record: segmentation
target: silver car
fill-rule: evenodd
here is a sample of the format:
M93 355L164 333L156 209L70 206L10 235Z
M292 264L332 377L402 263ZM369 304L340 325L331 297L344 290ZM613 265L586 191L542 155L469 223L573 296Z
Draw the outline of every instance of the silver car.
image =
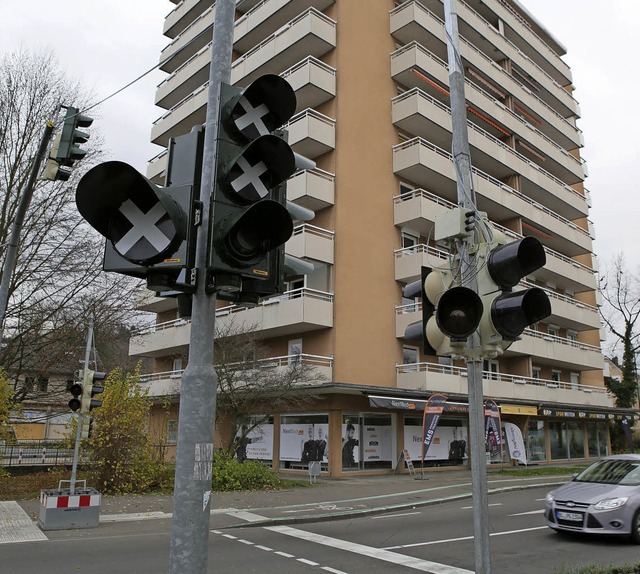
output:
M628 535L634 543L640 544L640 455L625 454L606 457L594 463L574 477L572 481L547 494L545 504L545 516L548 526L559 531L603 534Z

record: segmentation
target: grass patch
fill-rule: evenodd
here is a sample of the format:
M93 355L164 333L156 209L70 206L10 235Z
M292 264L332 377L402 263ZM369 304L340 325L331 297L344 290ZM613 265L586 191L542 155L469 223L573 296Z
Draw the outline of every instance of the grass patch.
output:
M581 464L561 466L542 466L520 467L507 467L503 469L489 470L491 475L520 476L545 476L570 475L579 473L590 464L586 463L585 464Z

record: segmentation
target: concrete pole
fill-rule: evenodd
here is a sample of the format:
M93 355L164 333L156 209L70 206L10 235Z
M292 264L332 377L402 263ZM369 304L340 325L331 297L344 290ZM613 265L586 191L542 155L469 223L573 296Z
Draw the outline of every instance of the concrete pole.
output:
M484 404L482 382L482 358L474 358L467 361L470 449L472 477L474 539L475 557L475 573L480 574L491 574L488 509L488 494L484 431ZM476 209L475 194L472 187L471 162L467 126L466 103L464 89L464 72L459 51L459 40L455 0L444 0L446 40L448 54L452 124L452 152L456 172L458 205L469 210ZM467 246L463 244L459 251L461 258L461 272L463 285L477 292L477 282ZM480 337L477 331L469 337L467 345L468 349L480 349ZM472 353L472 357L477 357L477 353Z
M221 82L228 83L230 78L236 0L216 0L215 9L201 186L202 221L197 231L195 265L198 274L197 289L193 297L189 355L189 361L181 380L177 454L174 491L174 507L171 536L169 574L207 574L209 528L217 380L213 362L214 327L216 296L206 292L207 247L210 221L211 198L215 182L215 160L217 149L216 139L219 110Z

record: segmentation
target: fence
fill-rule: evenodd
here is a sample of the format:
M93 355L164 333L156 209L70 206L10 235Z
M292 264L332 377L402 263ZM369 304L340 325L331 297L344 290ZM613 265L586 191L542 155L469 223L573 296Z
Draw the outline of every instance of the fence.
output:
M0 443L0 465L7 467L45 466L68 465L72 465L73 455L73 449L64 448L58 443L50 441L21 441L15 444L4 444Z

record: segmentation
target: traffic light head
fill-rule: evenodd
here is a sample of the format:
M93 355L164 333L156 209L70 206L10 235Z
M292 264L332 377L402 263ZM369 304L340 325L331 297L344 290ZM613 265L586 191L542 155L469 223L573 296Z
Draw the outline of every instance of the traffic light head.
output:
M79 109L74 107L67 107L63 125L58 146L55 153L52 157L61 165L68 166L72 166L74 161L83 159L87 152L78 145L88 142L89 134L77 129L89 127L93 122L93 118L79 113Z
M85 370L83 373L82 396L81 405L81 412L85 414L89 413L92 409L100 407L103 400L92 398L104 392L104 386L98 384L106 378L107 374L103 372L97 372L90 370Z
M118 254L130 262L143 265L158 263L171 256L186 236L188 217L181 206L167 193L165 189L155 185L131 166L119 161L111 161L97 165L86 173L79 182L76 194L76 203L79 211L90 225L109 240Z
M75 383L69 387L68 392L74 397L67 403L70 409L75 412L81 408L82 404L81 398L83 393L83 385L80 383Z
M286 206L286 192L284 183L299 167L299 158L287 144L285 132L277 131L295 112L296 104L295 92L288 82L279 76L268 74L257 79L245 89L222 85L217 137L216 178L212 205L210 242L208 257L212 282L211 287L226 296L226 292L245 292L249 295L279 293L284 271L284 244L293 233L293 219ZM263 281L263 287L256 286Z
M546 257L542 244L534 237L525 237L518 240L509 242L504 234L497 231L491 224L487 223L492 233L492 241L479 245L478 256L478 290L484 305L484 311L480 326L480 332L482 355L486 357L494 357L502 353L511 343L519 338L525 328L551 315L551 305L548 297L542 289L535 287L515 291L511 290L525 277L545 265Z
M460 355L466 344L467 338L477 329L481 319L483 308L481 299L475 292L468 288L460 286L454 278L450 266L431 269L423 267L421 271L421 280L408 285L403 290L404 297L412 297L418 294L422 294L422 322L409 325L405 333L406 338L416 338L416 333L420 332L423 340L423 350L426 355Z

